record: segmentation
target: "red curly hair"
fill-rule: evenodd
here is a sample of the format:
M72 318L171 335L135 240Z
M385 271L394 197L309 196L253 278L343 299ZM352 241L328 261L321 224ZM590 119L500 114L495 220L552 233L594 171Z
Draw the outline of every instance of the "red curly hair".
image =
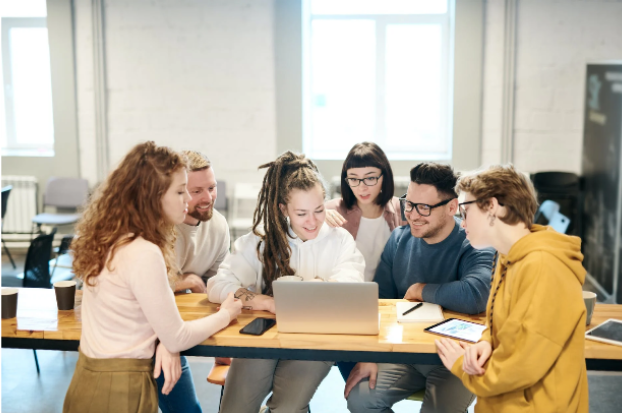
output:
M111 263L118 248L131 242L139 236L159 247L163 253L170 282L173 283L177 276L177 271L174 254L175 233L174 226L166 221L161 200L172 183L172 174L187 167L187 160L180 154L167 147L156 146L154 142L150 141L135 146L95 193L76 229L77 236L72 243L72 249L74 253L73 267L74 273L88 285L92 287L105 266L112 272Z

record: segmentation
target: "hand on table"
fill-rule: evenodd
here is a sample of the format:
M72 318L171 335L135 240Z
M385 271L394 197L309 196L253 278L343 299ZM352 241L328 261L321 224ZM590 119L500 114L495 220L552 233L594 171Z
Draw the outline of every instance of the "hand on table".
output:
M437 352L439 355L444 366L450 371L455 363L465 352L464 348L459 344L452 340L445 338L438 340L434 340L437 348Z
M166 349L162 343L159 343L156 350L156 353L154 369L154 378L158 378L163 371L165 381L162 390L163 395L168 395L172 390L179 379L181 375L181 370L180 353L171 353Z
M426 284L420 283L416 283L412 285L411 285L407 291L404 297L404 299L417 301L423 301L422 292Z
M347 399L352 389L364 378L369 377L369 389L374 389L375 388L378 371L378 367L376 363L364 363L359 362L355 366L351 372L346 382L344 393L344 397Z
M198 275L192 274L185 274L187 275L182 275L180 280L176 282L175 287L175 291L181 291L189 289L194 293L206 293L206 286L202 279Z
M220 311L226 311L229 313L230 321L232 321L237 318L240 314L242 310L242 305L243 305L241 300L235 298L233 293L229 293L226 299L220 306Z
M487 341L480 341L478 344L470 345L460 343L465 350L463 365L463 370L470 375L483 375L485 372L484 365L488 360L492 352L491 344Z
M341 227L347 222L344 217L340 214L336 210L326 209L326 216L325 221L328 225L329 227L333 228L337 227Z

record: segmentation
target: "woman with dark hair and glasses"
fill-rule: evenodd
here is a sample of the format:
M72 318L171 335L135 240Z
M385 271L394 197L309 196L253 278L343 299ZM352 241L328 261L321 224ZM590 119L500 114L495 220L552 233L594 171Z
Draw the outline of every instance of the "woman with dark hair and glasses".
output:
M326 204L326 223L333 227L343 227L355 238L357 247L365 258L365 281L372 281L384 247L394 229L407 223L401 218L399 199L393 196L394 190L393 173L389 162L384 152L376 143L364 142L355 145L349 152L343 164L341 176L341 198L333 199Z
M464 386L478 397L475 412L588 412L588 384L584 354L584 339L586 319L586 309L582 297L582 287L586 272L582 265L581 242L580 238L557 233L553 228L532 224L537 205L534 188L527 177L510 166L496 166L481 172L461 178L456 189L465 194L465 201L460 204L463 227L472 246L477 249L492 247L498 251L498 260L492 279L491 291L486 310L487 327L478 343L470 346L462 345L447 339L437 340L438 353L444 365L463 382Z

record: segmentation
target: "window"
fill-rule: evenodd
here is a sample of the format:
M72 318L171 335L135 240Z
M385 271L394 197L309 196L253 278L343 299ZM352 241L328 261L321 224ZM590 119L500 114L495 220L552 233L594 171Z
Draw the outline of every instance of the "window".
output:
M378 143L392 160L451 160L452 134L453 49L453 0L305 0L303 6L303 148L306 154L315 159L338 160L357 142L372 141Z
M2 45L1 63L2 67L2 78L0 106L0 140L3 155L54 156L54 135L49 47L46 23L46 1L31 1L7 2L0 8Z

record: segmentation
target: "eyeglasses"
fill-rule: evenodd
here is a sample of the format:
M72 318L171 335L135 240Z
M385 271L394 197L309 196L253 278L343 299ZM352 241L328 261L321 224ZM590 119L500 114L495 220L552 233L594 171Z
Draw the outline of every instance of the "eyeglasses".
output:
M430 216L432 212L432 209L445 205L455 198L450 198L433 205L426 204L422 203L413 203L406 199L406 194L399 198L401 206L405 212L411 212L414 208L419 215L426 217Z
M362 181L366 186L375 186L383 175L384 174L381 174L377 177L367 177L362 179L354 178L345 178L347 184L351 187L355 187L359 186Z
M459 203L458 205L461 217L463 221L466 220L467 214L466 209L462 206L467 205L481 201L485 200L483 199L477 199L475 200ZM500 206L504 206L504 204L500 202L499 203Z

